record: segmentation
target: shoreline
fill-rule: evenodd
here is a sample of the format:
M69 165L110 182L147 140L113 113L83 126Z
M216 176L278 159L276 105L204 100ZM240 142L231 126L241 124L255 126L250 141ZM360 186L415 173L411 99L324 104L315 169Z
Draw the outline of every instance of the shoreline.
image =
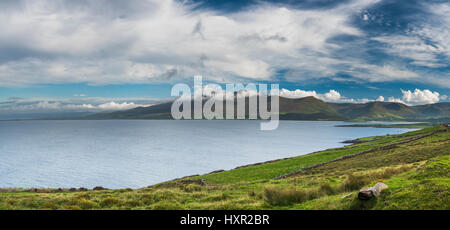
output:
M160 209L190 210L251 209L271 209L278 210L285 209L304 210L337 209L341 210L368 209L432 209L441 209L449 206L447 193L441 194L435 191L448 191L449 182L446 176L449 166L450 156L448 151L450 144L450 133L448 127L443 125L404 133L376 138L364 138L367 142L346 146L339 149L330 149L290 158L263 162L227 171L217 170L207 174L184 177L147 187L134 189L128 188L108 189L98 186L91 189L82 188L58 189L43 188L19 189L0 189L0 209L9 210L22 209L41 210L45 209L58 210L98 210L133 209L137 210ZM378 199L370 202L358 200L358 191L381 181L388 186L390 192L386 192ZM407 197L403 197L406 191Z
M30 187L20 188L4 187L0 187L0 193L11 192L36 192L40 193L59 192L71 192L84 191L107 190L112 190L129 189L136 190L154 187L156 187L162 184L174 182L186 179L219 173L224 172L228 172L233 170L245 168L277 162L287 160L293 159L298 157L311 155L327 151L335 151L347 149L359 144L367 142L368 141L358 139L365 138L376 138L381 136L369 136L365 137L360 137L353 140L346 140L339 143L349 144L344 146L319 150L301 155L294 156L281 158L259 162L242 165L237 166L227 170L221 169L215 170L207 173L190 175L168 180L143 187L139 188L126 188L128 187L110 189L99 186L95 186L94 188L90 189L83 187L78 188L72 187ZM353 126L345 126L345 125L341 127L355 127ZM360 126L354 126L357 127L362 127Z

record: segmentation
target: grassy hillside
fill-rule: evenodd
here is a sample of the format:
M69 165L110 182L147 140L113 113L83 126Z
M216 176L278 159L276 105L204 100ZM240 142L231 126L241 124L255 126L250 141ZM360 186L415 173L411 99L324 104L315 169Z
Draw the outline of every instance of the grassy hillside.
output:
M362 143L350 145L342 148L331 149L306 155L239 168L233 170L180 179L163 183L142 189L128 189L70 192L66 190L42 189L37 192L8 189L0 190L0 209L450 209L450 131L443 127L432 127L399 135L361 138ZM381 181L390 187L383 191L380 196L369 201L361 201L356 198L357 191L362 187L372 185ZM293 172L298 172L283 179L273 179Z
M280 97L279 111L281 120L323 120L346 121L370 121L374 120L395 121L430 121L436 123L444 123L450 121L450 103L439 103L427 105L415 106L408 106L400 103L388 102L371 102L363 104L347 103L340 104L338 103L328 103L320 100L314 97L306 97L298 99L292 99ZM84 117L82 119L171 119L171 102L161 104L148 107L141 107L129 110L109 113L96 114ZM246 98L246 116L248 119L248 98ZM235 101L235 117L236 115L236 99ZM267 106L270 106L270 98Z

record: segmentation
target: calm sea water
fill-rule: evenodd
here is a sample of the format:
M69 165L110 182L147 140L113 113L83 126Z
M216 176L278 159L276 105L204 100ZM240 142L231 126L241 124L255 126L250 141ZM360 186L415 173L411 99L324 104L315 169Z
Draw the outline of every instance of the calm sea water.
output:
M259 131L259 121L205 121L133 120L108 120L105 121L0 121L0 187L28 188L33 187L87 187L102 186L110 188L137 188L188 175L206 173L220 169L230 169L241 165L300 155L327 148L344 146L341 141L367 136L404 133L409 129L385 128L333 127L344 122L281 121L278 129L274 131Z

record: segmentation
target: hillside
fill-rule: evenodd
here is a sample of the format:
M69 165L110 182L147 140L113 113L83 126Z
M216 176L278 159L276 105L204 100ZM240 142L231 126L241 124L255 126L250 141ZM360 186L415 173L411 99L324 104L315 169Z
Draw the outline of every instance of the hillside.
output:
M427 121L439 123L448 122L450 119L450 103L446 102L426 105L414 106L408 106L400 103L390 102L369 102L364 104L348 103L328 103L320 100L314 97L306 97L298 99L291 99L280 97L280 120L321 120L356 121ZM140 107L124 111L97 114L83 117L80 119L172 119L171 114L171 102L147 107ZM246 105L248 105L248 98L246 98ZM246 114L248 114L248 106L246 108Z
M450 131L445 127L439 126L397 135L361 138L361 143L290 158L241 167L235 169L179 179L140 189L127 189L87 191L83 189L0 189L0 209L446 209L450 209ZM384 182L389 188L382 191L381 195L368 201L357 200L357 193L361 188L373 185L377 182Z

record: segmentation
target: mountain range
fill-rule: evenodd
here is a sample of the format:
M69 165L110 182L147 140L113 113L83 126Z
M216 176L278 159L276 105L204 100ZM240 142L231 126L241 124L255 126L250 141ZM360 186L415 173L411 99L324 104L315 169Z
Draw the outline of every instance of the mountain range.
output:
M412 106L394 102L381 102L377 101L364 103L335 103L325 102L314 97L307 97L295 99L280 97L279 104L280 120L303 120L344 121L419 121L448 122L450 119L450 103L446 102L431 104ZM172 101L147 107L139 107L132 109L121 111L106 113L101 113L83 117L80 119L172 119L171 112ZM246 108L246 118L248 118L248 106ZM246 106L248 104L249 98L246 98ZM270 108L270 97L267 104ZM236 98L235 100L235 108L236 106Z

